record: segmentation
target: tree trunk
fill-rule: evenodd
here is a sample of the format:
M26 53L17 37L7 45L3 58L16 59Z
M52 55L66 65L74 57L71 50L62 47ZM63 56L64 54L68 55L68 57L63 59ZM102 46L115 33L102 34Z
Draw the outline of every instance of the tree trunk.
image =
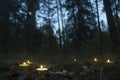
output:
M117 30L118 34L118 39L120 42L120 25L118 12L117 5L117 1L115 0L114 1L115 8L114 13L114 17Z
M62 0L59 0L60 6L60 12L61 16L60 14L61 18L61 22L62 32L62 39L64 52L66 52L66 44L65 36L65 32L64 28L65 30L63 23L64 25L63 19L63 15L62 4Z
M0 25L0 47L2 52L4 53L8 53L8 48L9 34L10 29L9 24L9 18L10 6L11 2L10 4L11 1L3 0L1 2L0 0L1 4L0 5L1 9L0 16L1 16Z
M49 0L48 1L47 5L48 3L48 12L47 17L48 15L48 20L47 23L48 21L48 26L51 27L50 19L51 21L50 16L50 9L49 4Z
M60 20L59 16L60 18L59 13L59 4L58 0L56 0L57 8L57 16L58 22L58 26L59 38L59 43L60 49L62 49L62 45L61 34L61 29L60 24Z
M99 15L98 4L98 0L96 0L96 5L97 13L97 17L98 29L100 37L100 40L102 43L103 39L101 30L100 23Z
M110 0L103 0L104 7L106 12L107 19L109 28L110 38L113 45L118 45L119 44L117 31L115 23L112 12Z
M25 53L27 56L27 53L32 53L33 46L32 48L34 40L34 33L36 29L36 25L35 16L35 12L37 8L36 9L37 4L37 0L33 1L35 0L27 0L26 4L27 3L28 10L27 11L27 18L25 24L26 24L25 28L26 27L25 31L26 29L26 53Z

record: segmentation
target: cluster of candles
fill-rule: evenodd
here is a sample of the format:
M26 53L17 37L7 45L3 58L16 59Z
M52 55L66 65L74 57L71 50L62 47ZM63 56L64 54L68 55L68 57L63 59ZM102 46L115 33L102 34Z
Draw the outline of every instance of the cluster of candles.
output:
M26 67L30 65L31 63L32 65L32 62L28 60L29 61L24 62L21 64L19 64L19 66L24 67ZM41 65L35 70L42 71L47 71L49 69L45 67L46 66ZM113 63L113 61L109 59L108 59L104 62L109 63ZM98 59L96 58L93 59L94 62L98 62ZM74 61L77 61L77 59L74 59Z
M19 64L19 66L26 67L30 65L31 63L32 65L32 62L28 60L29 61L24 62L21 64Z
M113 61L109 59L108 59L104 62L109 63L113 63ZM93 59L94 62L98 62L98 59L96 58Z
M112 60L108 59L104 62L107 63L114 63ZM93 58L93 62L98 62L100 61L96 58ZM72 60L75 62L78 60L75 58Z
M28 60L29 61L24 62L21 64L19 64L19 66L24 67L26 67L30 65L31 63L32 65L32 62ZM47 71L48 69L49 68L45 68L43 65L39 65L41 66L39 67L35 70L42 71Z

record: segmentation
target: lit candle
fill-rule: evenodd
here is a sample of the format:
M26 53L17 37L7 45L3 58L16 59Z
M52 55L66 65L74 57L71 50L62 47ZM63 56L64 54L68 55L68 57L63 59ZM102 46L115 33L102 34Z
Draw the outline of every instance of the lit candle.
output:
M28 60L27 62L28 64L32 64L33 63Z
M75 57L74 61L76 62L77 60Z
M98 59L96 58L95 57L93 61L95 62L98 62Z
M39 65L41 66L35 70L42 71L47 71L48 69L49 68L44 68L43 65Z
M107 58L106 63L112 63L114 62L109 59L108 60Z
M20 66L25 67L30 65L25 62L23 62L23 63L18 66Z

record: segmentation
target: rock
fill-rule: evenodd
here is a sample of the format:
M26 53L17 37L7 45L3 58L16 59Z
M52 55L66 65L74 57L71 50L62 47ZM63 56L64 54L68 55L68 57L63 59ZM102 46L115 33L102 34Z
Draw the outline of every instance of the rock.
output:
M17 80L26 80L24 79L28 76L25 74L23 74L19 76L18 75ZM25 79L28 80L30 79Z
M5 77L0 77L0 80L9 80L9 78Z
M7 73L2 73L0 76L0 80L9 80L10 72L5 72Z

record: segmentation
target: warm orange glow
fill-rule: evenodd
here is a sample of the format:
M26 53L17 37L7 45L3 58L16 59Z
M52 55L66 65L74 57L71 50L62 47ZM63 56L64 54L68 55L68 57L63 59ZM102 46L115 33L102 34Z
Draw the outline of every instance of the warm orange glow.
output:
M23 63L18 66L26 67L30 65L25 62L23 62Z
M107 58L106 63L112 63L114 62L109 59L108 60Z
M28 60L27 62L28 64L32 64L32 62Z
M98 59L96 58L93 59L94 62L98 62Z
M43 68L43 65L40 65L40 68Z
M35 70L42 71L47 71L48 69L49 68L44 68L43 65L39 65L41 66Z

